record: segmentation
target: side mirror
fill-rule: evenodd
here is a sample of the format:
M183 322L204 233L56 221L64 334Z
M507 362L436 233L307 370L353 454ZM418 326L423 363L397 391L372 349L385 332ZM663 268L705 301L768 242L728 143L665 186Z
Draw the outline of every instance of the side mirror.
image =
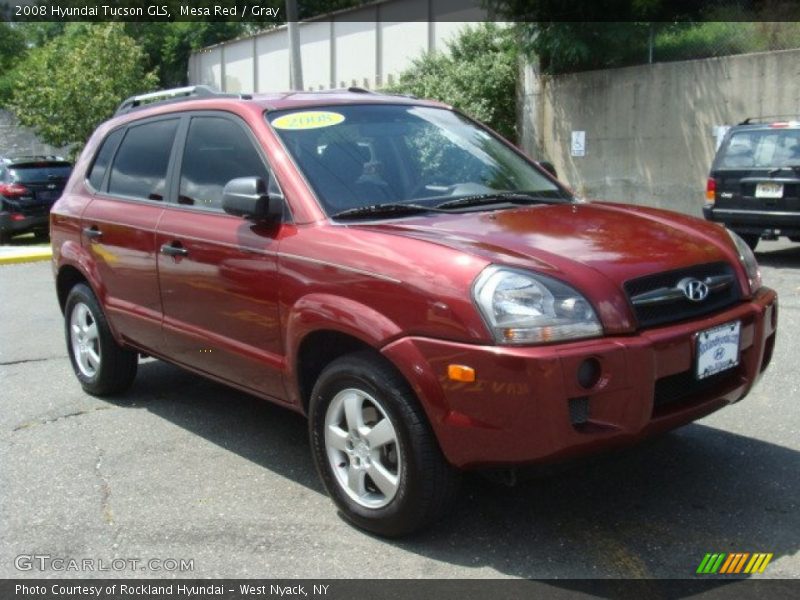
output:
M553 177L558 178L557 170L551 162L547 161L539 161L538 163L540 167L541 167L553 176Z
M282 215L283 205L283 196L277 192L268 192L266 181L259 177L246 177L234 179L228 182L223 189L222 208L226 213L258 222L272 220Z

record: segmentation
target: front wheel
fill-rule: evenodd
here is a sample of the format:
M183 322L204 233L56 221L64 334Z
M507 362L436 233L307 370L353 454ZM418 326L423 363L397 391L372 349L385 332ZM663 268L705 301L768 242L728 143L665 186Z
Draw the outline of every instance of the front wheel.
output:
M309 416L311 445L316 466L325 487L346 518L357 526L377 534L394 537L409 534L437 520L454 500L458 485L458 473L445 461L425 415L408 385L390 364L370 352L359 352L336 360L323 370L313 390Z
M101 396L121 393L130 387L136 375L138 363L137 353L119 346L112 334L102 310L92 290L84 284L78 284L70 291L65 304L65 330L69 356L75 373L85 391L93 395Z

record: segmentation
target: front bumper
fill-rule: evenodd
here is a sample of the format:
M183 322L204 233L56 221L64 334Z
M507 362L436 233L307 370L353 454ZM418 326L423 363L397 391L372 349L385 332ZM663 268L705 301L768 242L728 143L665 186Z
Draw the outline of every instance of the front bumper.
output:
M382 352L400 368L422 401L445 456L456 467L502 466L557 460L629 443L686 424L745 397L771 360L777 322L777 294L763 287L754 299L705 318L642 331L632 335L534 347L479 346L425 338L404 338L387 345ZM734 320L741 320L740 361L737 367L698 384L693 376L697 332ZM578 365L593 356L603 368L597 385L587 390L577 382ZM468 365L476 371L475 383L461 383L447 379L448 364Z

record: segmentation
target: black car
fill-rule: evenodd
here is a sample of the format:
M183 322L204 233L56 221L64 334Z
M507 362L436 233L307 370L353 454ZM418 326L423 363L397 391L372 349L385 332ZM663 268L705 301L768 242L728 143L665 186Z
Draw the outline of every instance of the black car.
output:
M55 201L60 197L72 168L71 163L57 156L20 156L14 157L0 158L0 243L6 243L12 236L32 231L39 237L46 238L49 226L49 212Z
M706 219L722 223L737 233L754 249L761 238L770 239L785 236L795 242L800 242L800 120L757 123L749 119L727 131L715 157L707 183L704 213Z

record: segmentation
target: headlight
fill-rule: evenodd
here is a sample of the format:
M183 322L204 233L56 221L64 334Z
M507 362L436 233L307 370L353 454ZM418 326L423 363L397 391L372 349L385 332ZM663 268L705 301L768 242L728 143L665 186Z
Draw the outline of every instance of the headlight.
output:
M741 263L745 269L748 277L751 293L755 293L760 288L762 284L761 276L757 261L753 252L744 240L736 233L726 228L726 230L734 243L737 250L739 257Z
M603 331L592 307L582 295L567 285L549 277L520 270L489 265L476 279L473 289L474 299L496 341L503 344L533 344L600 336Z

